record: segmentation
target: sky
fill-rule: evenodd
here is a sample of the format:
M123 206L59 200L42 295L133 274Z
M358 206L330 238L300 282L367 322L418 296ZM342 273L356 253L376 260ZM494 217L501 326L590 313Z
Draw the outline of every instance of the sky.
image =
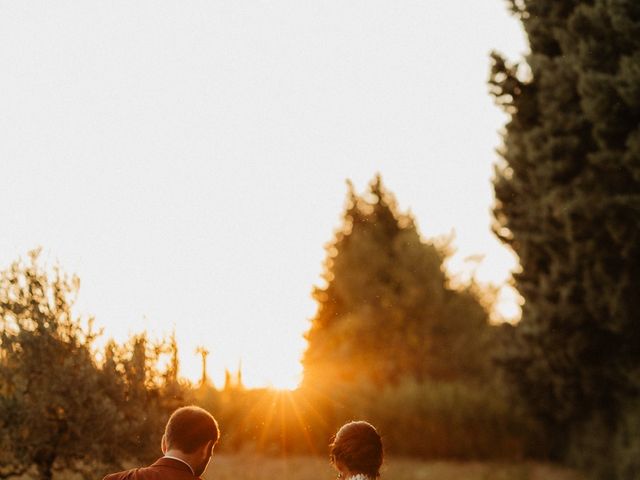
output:
M404 211L410 208L425 238L455 233L456 254L447 265L452 274L464 279L473 271L482 282L504 283L516 263L512 254L499 244L490 231L493 196L491 181L501 129L507 119L488 95L489 52L495 49L516 60L527 52L526 37L502 0L290 0L16 1L0 0L0 269L40 245L43 259L81 277L77 312L94 316L107 337L122 341L143 329L156 338L176 330L184 376L197 379L201 370L195 348L202 344L209 350L208 369L215 384L220 385L226 367L234 371L240 363L248 386L292 387L299 378L304 333L316 308L309 293L320 281L326 246L339 226L349 178L360 192L378 171ZM517 314L516 296L505 289L499 308L504 317ZM484 256L479 265L467 259L475 254Z

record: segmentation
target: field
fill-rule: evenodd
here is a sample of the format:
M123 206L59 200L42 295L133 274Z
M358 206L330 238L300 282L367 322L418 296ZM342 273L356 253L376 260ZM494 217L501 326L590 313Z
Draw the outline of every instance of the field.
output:
M580 480L584 478L573 471L549 465L536 463L523 463L509 464L478 462L446 462L442 461L426 462L397 458L389 458L381 473L382 480ZM217 455L213 457L203 480L274 480L335 480L335 471L328 465L328 459L313 457L292 457L285 459L268 458L250 455Z
M530 462L510 463L434 461L423 461L399 458L387 458L381 473L381 480L584 480L584 477L572 470L548 464ZM246 454L215 454L202 478L208 480L334 480L337 473L328 465L328 459L319 457L295 456L285 459ZM82 480L82 476L76 473L66 472L54 473L54 480ZM32 480L37 477L26 474L19 477L11 477L15 480ZM139 465L130 465L129 469Z

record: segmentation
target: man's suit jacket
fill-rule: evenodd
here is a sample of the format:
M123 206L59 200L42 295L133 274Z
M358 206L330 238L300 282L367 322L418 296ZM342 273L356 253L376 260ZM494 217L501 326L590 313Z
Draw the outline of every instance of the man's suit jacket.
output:
M169 458L159 458L153 465L146 467L133 469L108 475L103 480L200 480L199 477L194 476L189 467L183 462Z

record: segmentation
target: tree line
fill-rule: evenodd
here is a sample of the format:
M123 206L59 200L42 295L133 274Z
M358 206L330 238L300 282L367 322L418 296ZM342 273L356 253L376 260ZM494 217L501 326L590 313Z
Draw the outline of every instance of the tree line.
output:
M318 308L306 336L308 346L303 359L304 378L300 389L287 393L261 389L248 390L228 374L224 390L203 382L196 386L180 378L176 338L154 343L141 334L120 345L112 341L97 350L93 320L73 317L73 305L80 281L63 273L60 268L46 269L39 260L38 251L31 252L27 261L18 260L0 274L0 418L3 461L0 476L6 477L34 470L40 478L50 479L55 471L66 469L90 474L132 461L151 460L157 453L163 423L175 406L194 402L210 410L228 430L221 439L221 450L247 450L265 453L323 453L332 432L349 418L368 417L387 432L390 452L428 457L478 458L517 457L533 452L528 420L511 408L492 370L491 359L504 328L491 325L477 285L453 287L443 266L449 251L447 243L423 240L412 216L401 211L378 175L361 196L350 186L343 220L328 248L323 277L326 284L313 289ZM162 356L166 367L158 368Z
M55 471L72 470L91 478L95 476L96 463L105 469L123 464L131 459L131 451L140 459L149 460L155 457L157 446L149 441L158 439L170 411L188 401L189 392L178 378L177 347L175 339L152 345L144 334L133 337L127 344L119 345L110 340L100 352L93 347L98 334L93 328L93 319L84 320L74 316L72 309L79 286L79 278L65 274L58 266L51 272L41 266L38 250L30 252L28 262L18 260L0 274L0 479L31 472L43 479L51 479ZM162 371L157 369L158 357L168 355L168 367Z

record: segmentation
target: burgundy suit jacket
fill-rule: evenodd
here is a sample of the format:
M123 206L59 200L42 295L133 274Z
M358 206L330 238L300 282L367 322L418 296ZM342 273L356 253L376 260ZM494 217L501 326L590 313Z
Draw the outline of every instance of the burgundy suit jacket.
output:
M153 464L147 467L133 469L108 475L103 480L202 480L198 477L194 476L192 472L186 464L177 460L162 457Z

